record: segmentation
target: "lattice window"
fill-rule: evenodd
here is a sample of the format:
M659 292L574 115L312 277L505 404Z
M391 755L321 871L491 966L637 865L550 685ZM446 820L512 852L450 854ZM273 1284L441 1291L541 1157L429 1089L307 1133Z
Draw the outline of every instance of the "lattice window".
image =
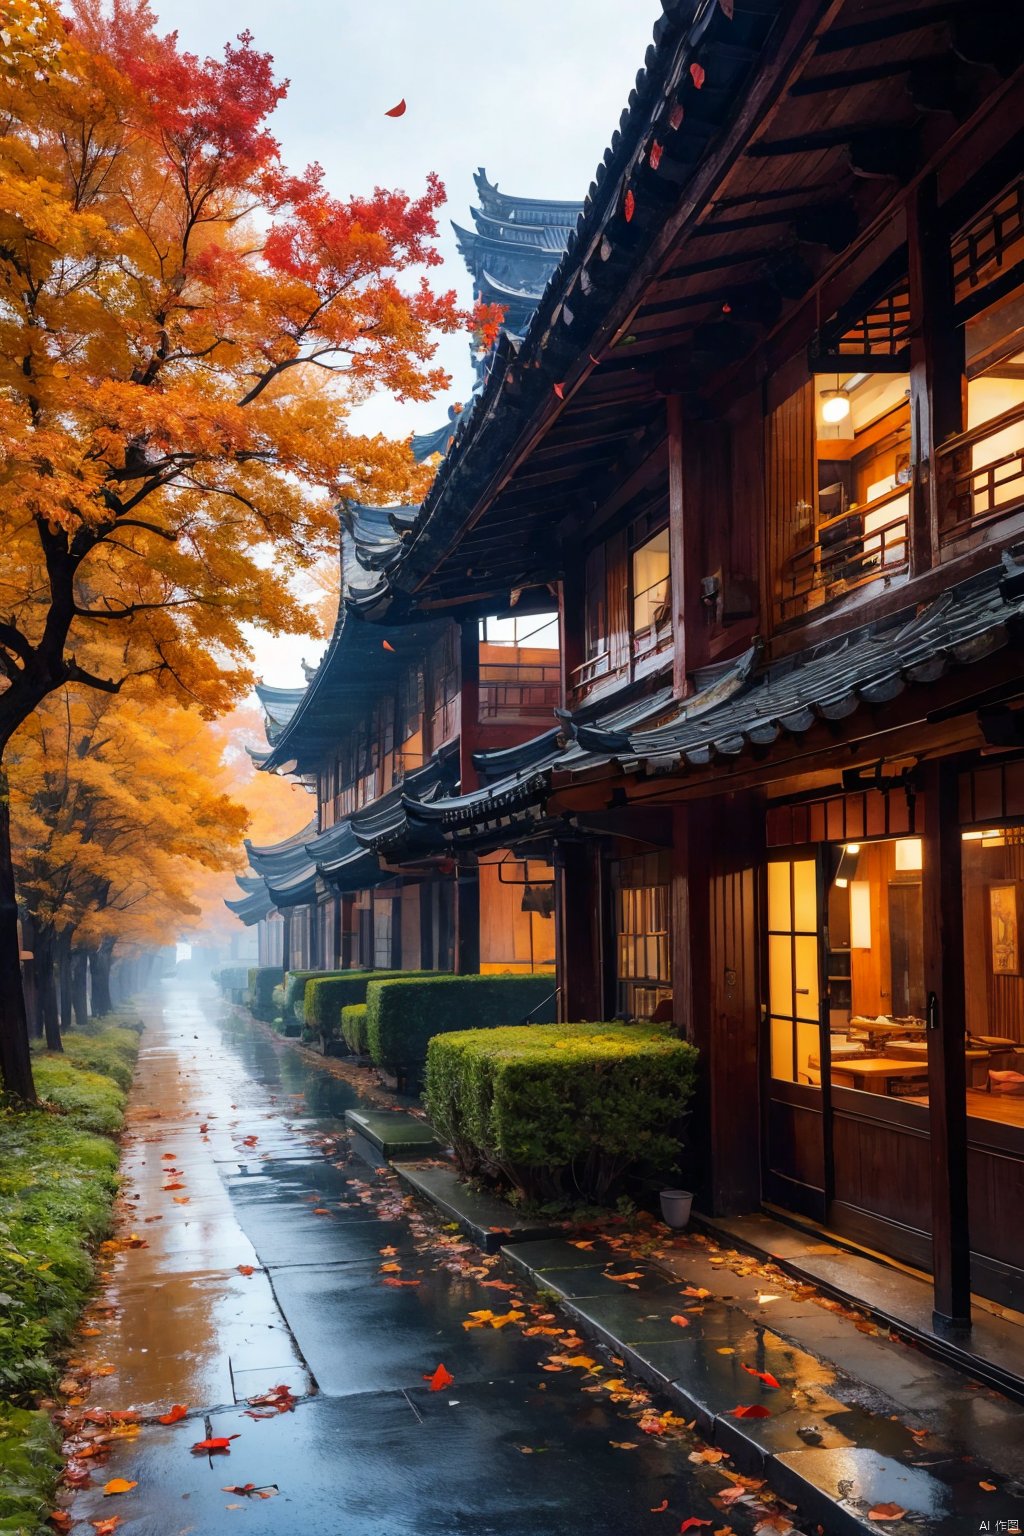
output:
M911 320L908 276L905 269L886 282L884 273L879 275L885 286L877 297L852 301L834 314L823 325L813 357L814 367L860 364L865 371L886 371L905 368L909 355Z
M1024 176L1020 176L952 239L955 302L960 305L1001 275L1024 261Z

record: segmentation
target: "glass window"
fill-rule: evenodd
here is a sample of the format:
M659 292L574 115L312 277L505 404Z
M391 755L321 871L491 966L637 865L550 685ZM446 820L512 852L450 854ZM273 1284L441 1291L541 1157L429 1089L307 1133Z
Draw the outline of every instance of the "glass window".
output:
M817 861L814 857L770 862L768 868L768 976L771 1076L785 1080L820 1086L820 945L817 904Z
M616 967L618 1012L628 1018L651 1018L662 1004L671 1002L670 868L666 854L650 854L634 858L619 860L615 868L617 930Z
M640 636L643 632L662 627L670 620L670 573L668 528L665 528L634 551L632 563L633 589L633 636Z
M1024 826L970 830L963 834L964 961L967 1040L967 1115L1024 1127L1024 955L1020 925L1024 916Z
M829 990L828 1019L833 1085L901 1098L927 1100L927 1054L923 946L922 841L910 838L832 846L832 877L828 900L828 950L826 959Z
M557 650L559 646L558 614L553 612L516 616L488 617L480 620L480 638L483 643L502 646Z

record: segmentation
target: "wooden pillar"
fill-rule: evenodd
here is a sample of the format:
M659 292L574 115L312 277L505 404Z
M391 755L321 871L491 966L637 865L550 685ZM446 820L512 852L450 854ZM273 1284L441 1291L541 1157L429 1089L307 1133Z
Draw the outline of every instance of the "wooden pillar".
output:
M331 965L333 969L342 968L344 964L343 955L343 945L342 898L336 894L333 899L332 926L332 950Z
M575 681L576 671L584 660L584 634L586 601L585 578L585 561L581 558L569 564L559 585L559 649L561 700L564 707L569 707Z
M949 232L938 210L935 178L931 175L916 190L908 204L909 298L911 318L910 364L913 483L911 489L910 559L912 576L932 567L939 547L939 514L940 492L934 473L934 451L945 439L961 430L965 420L963 330L954 324L954 294Z
M601 919L600 864L596 849L583 842L559 842L555 849L556 927L556 970L560 996L559 1019L572 1022L600 1020L606 1017Z
M463 794L478 787L478 778L472 759L479 741L479 690L480 668L479 620L472 618L460 622L460 787Z
M314 899L307 909L307 919L309 932L308 945L308 962L306 969L315 970L321 967L319 923L320 915L318 902Z
M479 873L476 859L472 858L471 862L461 863L458 868L456 890L456 974L478 974L480 967L480 906Z
M678 699L690 692L689 675L708 661L708 639L706 614L701 602L702 563L706 556L705 541L700 530L700 509L694 505L692 491L688 489L684 461L686 434L682 399L678 396L669 396L666 401L669 480L669 535L673 628L673 690Z
M957 771L951 763L926 763L924 771L925 824L923 870L924 950L928 1019L928 1055L934 1316L937 1327L969 1328L971 1318L967 1159L964 954L961 833L958 814Z

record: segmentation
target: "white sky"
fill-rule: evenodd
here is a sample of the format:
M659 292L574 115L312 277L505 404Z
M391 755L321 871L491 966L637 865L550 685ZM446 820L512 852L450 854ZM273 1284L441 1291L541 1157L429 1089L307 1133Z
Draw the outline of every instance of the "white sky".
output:
M503 190L520 195L582 200L632 87L661 8L658 0L315 0L248 0L241 15L236 0L153 0L162 30L178 30L183 48L203 55L215 53L245 25L253 32L255 46L273 53L278 74L291 82L288 96L272 121L286 164L298 170L314 159L325 167L327 186L338 195L369 191L375 184L419 193L429 170L438 171L448 191L440 246L446 261L431 277L438 286L454 287L466 304L472 298L470 279L455 246L449 218L469 227L475 169L482 165ZM402 406L380 398L361 410L359 428L400 437L441 425L450 400L467 398L472 382L467 336L443 338L438 358L452 375L452 390L432 403ZM300 684L299 658L316 659L317 641L255 636L258 670L276 685ZM404 97L409 107L402 119L388 119L385 111Z

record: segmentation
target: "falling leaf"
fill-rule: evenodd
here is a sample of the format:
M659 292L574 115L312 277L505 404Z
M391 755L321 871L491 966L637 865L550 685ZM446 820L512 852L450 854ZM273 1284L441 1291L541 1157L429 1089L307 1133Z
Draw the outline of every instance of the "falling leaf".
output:
M429 1382L431 1392L443 1391L454 1383L454 1376L447 1370L443 1364L440 1364L432 1375L424 1375L423 1379Z
M187 1415L188 1409L186 1405L178 1404L174 1404L170 1410L165 1414L160 1416L158 1420L161 1424L168 1425L176 1423Z
M705 71L702 65L695 61L690 64L689 72L695 88L700 90L705 80Z
M712 1525L713 1521L693 1517L689 1517L682 1522L679 1529L680 1533L693 1529Z
M651 1507L651 1513L660 1513L666 1511L669 1506L669 1502L666 1497L658 1506Z
M238 1434L225 1437L210 1437L194 1444L191 1448L193 1453L229 1453L230 1445L233 1440L239 1438Z
M652 170L657 170L663 154L663 147L657 140L652 140L648 155L648 162Z
M395 648L388 640L382 640L382 648L391 653L395 653Z
M769 1372L762 1372L745 1364L742 1364L742 1369L750 1375L759 1379L768 1387L774 1389L780 1389L780 1384L773 1374Z
M564 383L560 382L555 382L552 387L557 399L564 400Z
M669 116L669 125L674 130L678 130L684 119L684 109L681 104L677 103L672 106Z
M631 222L634 215L635 207L635 197L631 189L627 189L625 194L623 207L625 219L627 223Z
M771 1417L770 1411L761 1404L741 1405L730 1411L731 1416L743 1419L758 1419Z
M329 1216L331 1213L328 1208L321 1207L317 1207L312 1210L312 1214L319 1216Z
M881 1522L902 1520L906 1515L907 1511L901 1506L895 1503L890 1502L876 1505L869 1510L867 1518Z
M246 1264L239 1264L237 1267L237 1272L244 1276L251 1276L254 1272L254 1266Z
M402 98L395 106L387 110L385 115L391 118L397 118L402 116L406 113L407 107L406 99Z
M110 1481L104 1486L103 1495L108 1496L118 1495L126 1493L138 1486L137 1482L128 1480L121 1478L115 1478Z
M690 1326L689 1320L685 1317L681 1315L674 1315L670 1318L670 1322L681 1327L686 1327Z
M378 1251L381 1255L387 1258L393 1257L398 1251L394 1246L389 1245L382 1248Z

